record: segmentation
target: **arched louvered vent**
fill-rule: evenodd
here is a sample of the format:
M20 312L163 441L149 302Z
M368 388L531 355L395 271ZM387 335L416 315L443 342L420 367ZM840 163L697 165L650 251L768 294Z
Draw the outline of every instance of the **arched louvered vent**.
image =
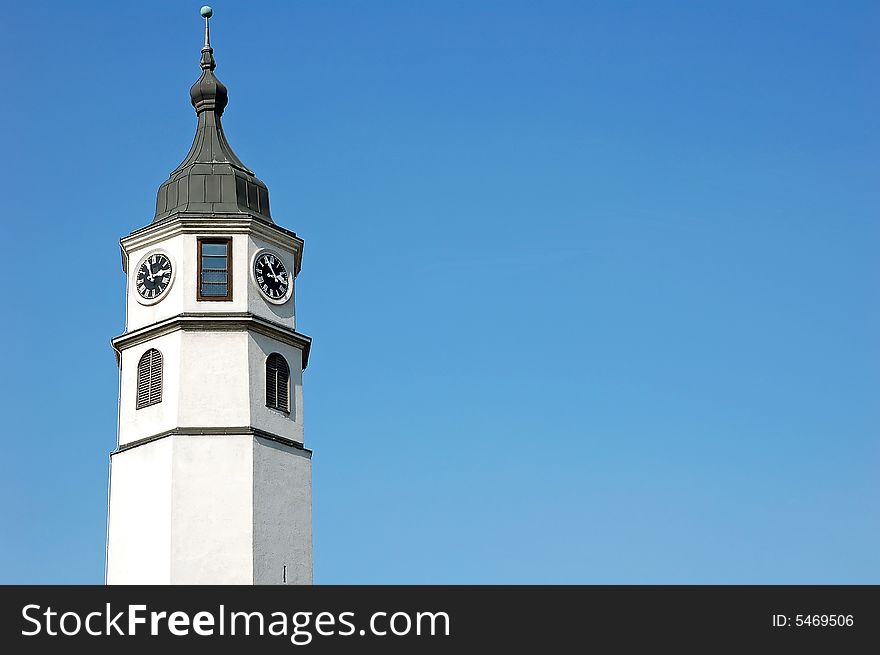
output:
M285 359L279 353L273 353L267 358L266 367L266 403L267 407L289 413L290 409L290 376L289 367Z
M151 349L143 354L138 364L136 410L152 405L160 403L162 399L162 387L163 361L161 353L155 349Z

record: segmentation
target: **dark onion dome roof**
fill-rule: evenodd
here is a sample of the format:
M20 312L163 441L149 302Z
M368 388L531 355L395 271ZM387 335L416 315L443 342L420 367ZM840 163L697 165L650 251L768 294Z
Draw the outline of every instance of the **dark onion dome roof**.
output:
M191 148L185 159L170 175L169 179L160 186L157 196L156 212L153 222L159 222L181 213L246 213L272 223L269 207L268 188L238 158L227 141L221 123L221 116L228 102L228 91L213 73L216 65L210 44L207 19L210 15L206 17L205 45L201 51L201 63L202 75L190 90L191 101L198 116L197 131Z

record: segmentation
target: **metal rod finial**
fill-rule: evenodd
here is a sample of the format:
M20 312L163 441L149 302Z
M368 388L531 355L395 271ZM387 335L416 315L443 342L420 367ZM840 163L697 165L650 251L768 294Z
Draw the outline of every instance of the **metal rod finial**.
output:
M210 48L209 20L213 14L213 9L209 6L206 5L201 7L200 11L200 15L205 18L205 37L204 48Z

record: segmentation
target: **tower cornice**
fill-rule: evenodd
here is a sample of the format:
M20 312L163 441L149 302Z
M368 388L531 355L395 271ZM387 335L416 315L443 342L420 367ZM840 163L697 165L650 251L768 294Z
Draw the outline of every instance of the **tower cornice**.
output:
M247 312L216 312L183 313L173 317L120 335L112 339L111 343L119 364L121 351L176 331L212 331L216 332L239 331L250 331L272 337L278 341L295 347L302 351L302 366L303 370L307 367L311 344L311 338L280 324Z
M219 427L181 427L163 431L153 435L118 446L116 450L110 453L111 457L120 453L163 439L171 437L233 436L251 436L275 442L294 449L304 454L307 458L311 458L312 452L300 442L251 426L217 428Z
M154 223L135 231L120 239L123 272L128 273L128 252L142 248L150 247L180 234L197 234L201 236L248 234L256 236L279 247L288 248L293 242L294 258L294 278L298 275L301 269L304 241L294 232L273 223L268 223L258 218L240 214L205 214L201 215L179 215L158 223Z

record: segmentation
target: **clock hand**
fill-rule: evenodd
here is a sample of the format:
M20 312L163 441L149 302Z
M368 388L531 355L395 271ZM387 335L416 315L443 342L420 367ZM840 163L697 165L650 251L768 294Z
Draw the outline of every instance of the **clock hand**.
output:
M282 284L287 284L287 273L283 271L282 272L275 274L274 271L272 277L278 282Z

